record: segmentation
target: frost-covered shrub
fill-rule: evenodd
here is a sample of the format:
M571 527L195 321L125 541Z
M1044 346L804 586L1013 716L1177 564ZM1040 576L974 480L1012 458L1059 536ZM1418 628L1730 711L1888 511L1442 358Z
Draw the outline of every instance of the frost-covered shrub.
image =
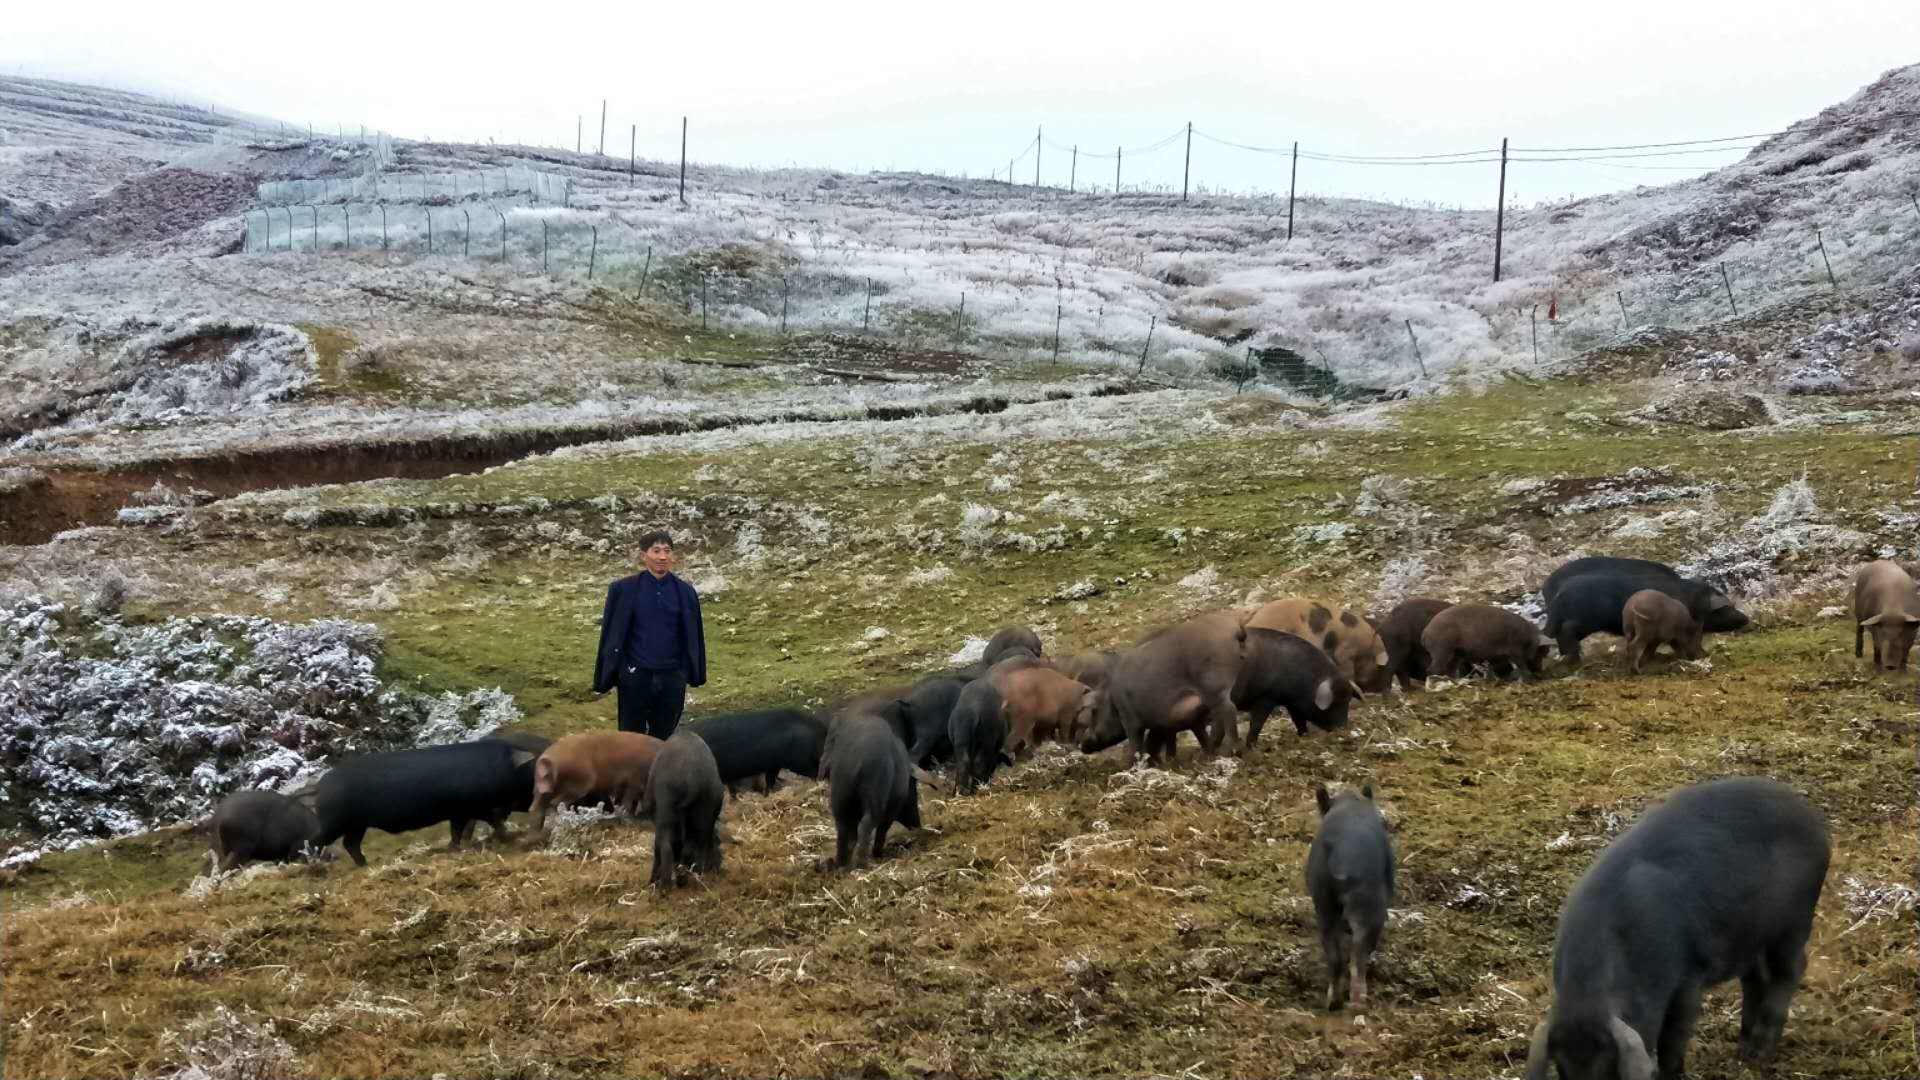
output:
M115 366L131 383L107 397L94 415L106 423L165 421L200 415L255 412L304 388L314 377L318 360L306 335L293 327L228 319L200 319L166 326L130 341ZM195 347L210 342L218 346L207 359L196 359Z
M74 611L37 595L0 595L0 805L10 819L58 847L204 816L223 795L247 787L281 788L310 776L338 754L471 738L520 717L511 697L497 690L433 696L407 690L384 690L374 672L383 646L377 628L361 623L330 619L298 624L231 616L178 618L136 627L92 611Z
M1802 478L1779 488L1766 512L1744 523L1737 531L1722 534L1691 561L1677 567L1685 576L1702 578L1731 592L1755 599L1771 597L1782 590L1782 572L1793 561L1812 567L1865 556L1869 538L1858 531L1819 522L1820 510L1810 485Z

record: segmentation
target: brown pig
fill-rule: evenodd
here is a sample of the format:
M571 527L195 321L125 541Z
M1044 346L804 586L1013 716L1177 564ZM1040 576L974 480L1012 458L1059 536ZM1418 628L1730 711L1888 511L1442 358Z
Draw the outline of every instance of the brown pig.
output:
M1705 629L1682 602L1658 590L1647 589L1632 593L1623 609L1622 618L1631 672L1638 674L1644 661L1662 644L1672 644L1677 655L1689 659L1701 659L1707 655L1700 642Z
M1091 688L1100 690L1106 683L1110 668L1118 654L1112 651L1087 651L1055 659L1054 666L1057 670Z
M1421 636L1421 644L1430 656L1429 674L1451 678L1472 663L1486 662L1499 674L1519 677L1538 676L1550 644L1531 620L1504 608L1482 604L1458 604L1436 613Z
M1854 582L1853 603L1856 626L1856 657L1862 656L1865 635L1871 631L1875 667L1883 670L1904 671L1920 625L1920 597L1915 580L1901 564L1888 560L1879 560L1866 565L1857 574Z
M663 744L661 739L636 733L599 731L568 735L551 744L535 764L531 830L536 834L543 833L547 811L557 803L574 804L595 796L604 796L632 815L644 796L651 768Z
M1009 730L1007 748L1016 755L1023 755L1042 740L1075 741L1081 732L1090 728L1098 691L1054 669L1035 665L1010 665L1004 663L995 667L988 676L1001 696Z
M1318 646L1332 658L1343 674L1366 693L1383 692L1391 685L1392 675L1387 647L1373 626L1352 611L1340 610L1314 600L1294 598L1270 602L1257 609L1245 621L1246 627L1272 629L1293 634Z

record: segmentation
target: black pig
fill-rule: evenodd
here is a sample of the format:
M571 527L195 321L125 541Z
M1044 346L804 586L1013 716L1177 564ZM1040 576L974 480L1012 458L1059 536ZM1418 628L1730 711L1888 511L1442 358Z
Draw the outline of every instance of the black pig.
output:
M1561 913L1553 961L1554 1004L1532 1036L1526 1080L1546 1080L1550 1061L1564 1080L1670 1080L1683 1076L1685 1056L1706 989L1737 976L1742 983L1741 1053L1750 1058L1765 1057L1778 1041L1806 963L1805 948L1831 856L1825 817L1798 793L1768 778L1742 777L1701 783L1678 791L1608 846L1574 888Z
M1292 634L1264 628L1247 629L1246 656L1231 694L1234 707L1250 714L1245 746L1250 751L1274 709L1285 709L1299 734L1306 734L1309 724L1328 730L1341 728L1348 722L1349 704L1358 692L1330 657L1316 646Z
M1732 632L1744 628L1751 620L1719 589L1706 582L1681 577L1670 566L1645 560L1604 557L1592 557L1570 561L1550 575L1541 592L1547 607L1546 634L1554 640L1562 657L1579 661L1581 640L1593 633L1604 632L1625 636L1622 615L1627 599L1642 589L1655 589L1683 603L1707 632Z
M1306 863L1306 884L1315 908L1328 974L1327 1008L1333 1012L1345 1007L1350 984L1354 1004L1366 1004L1366 968L1380 941L1395 887L1395 859L1382 817L1375 805L1371 784L1333 799L1324 785L1316 785L1315 796L1322 817Z
M955 785L960 794L969 794L982 784L987 783L1000 765L1013 766L1013 760L1006 750L1009 729L1002 696L989 677L983 677L967 684L950 714L949 729L955 764Z
M921 828L916 771L905 749L880 717L856 713L837 718L829 735L819 778L829 782L828 805L836 827L836 852L832 858L821 860L820 869L859 867L882 853L887 832L895 822L914 829Z
M360 846L369 828L398 834L449 821L454 848L464 841L474 821L489 821L497 836L504 837L507 815L530 804L534 753L494 738L471 742L359 755L343 760L313 787L313 807L321 826L314 843L324 847L338 838L358 867L367 865Z
M309 806L298 799L265 790L249 790L235 793L222 800L212 816L209 832L210 845L218 872L228 872L249 861L285 861L296 857L315 842L320 830L319 820Z
M827 728L826 720L800 709L785 708L734 713L702 718L688 723L685 728L702 737L714 756L722 782L728 785L761 776L771 792L782 769L810 779L818 774Z
M654 859L649 883L667 890L678 884L678 871L682 866L701 873L717 871L722 867L717 824L724 798L724 787L714 753L700 736L689 730L677 731L658 752L649 775L640 813L654 821Z

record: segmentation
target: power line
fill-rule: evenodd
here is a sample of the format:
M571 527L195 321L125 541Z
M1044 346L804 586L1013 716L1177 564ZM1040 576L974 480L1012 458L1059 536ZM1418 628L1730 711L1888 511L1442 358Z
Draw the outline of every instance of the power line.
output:
M1540 157L1510 157L1510 161L1531 162L1580 161L1637 160L1708 153L1722 153L1730 151L1750 151L1756 146L1724 146L1639 153L1605 154L1586 156Z
M1515 147L1512 152L1521 153L1576 153L1654 149L1769 138L1786 133L1785 131L1715 138L1682 140L1671 142L1609 146L1541 148Z

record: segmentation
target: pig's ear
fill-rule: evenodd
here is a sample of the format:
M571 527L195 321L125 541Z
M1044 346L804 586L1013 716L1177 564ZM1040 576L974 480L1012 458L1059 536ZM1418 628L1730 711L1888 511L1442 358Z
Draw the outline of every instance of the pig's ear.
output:
M1363 698L1365 693L1357 682L1350 679L1348 683L1352 693L1355 698Z
M1653 1080L1657 1073L1657 1066L1654 1058L1646 1049L1638 1032L1618 1017L1612 1017L1609 1025L1616 1042L1619 1080Z
M1329 709L1333 703L1334 695L1334 687L1332 677L1322 679L1316 687L1313 701L1316 708L1323 711Z
M1324 784L1316 784L1314 793L1320 814L1324 816L1329 810L1331 806L1331 797Z
M1729 598L1723 594L1715 593L1713 597L1709 602L1708 607L1708 611L1714 611L1733 606Z
M1913 614L1909 613L1902 616L1903 621L1909 624L1920 624L1920 615Z
M1016 762L1013 756L1005 750L999 752L999 761L1002 766L1011 768L1015 766Z
M1370 802L1374 800L1374 790L1371 784L1368 783L1363 785L1361 795Z
M935 790L941 790L946 787L946 783L917 765L913 765L912 770L912 775L917 782Z
M540 753L516 747L511 754L512 765L516 768L535 761L540 757Z

